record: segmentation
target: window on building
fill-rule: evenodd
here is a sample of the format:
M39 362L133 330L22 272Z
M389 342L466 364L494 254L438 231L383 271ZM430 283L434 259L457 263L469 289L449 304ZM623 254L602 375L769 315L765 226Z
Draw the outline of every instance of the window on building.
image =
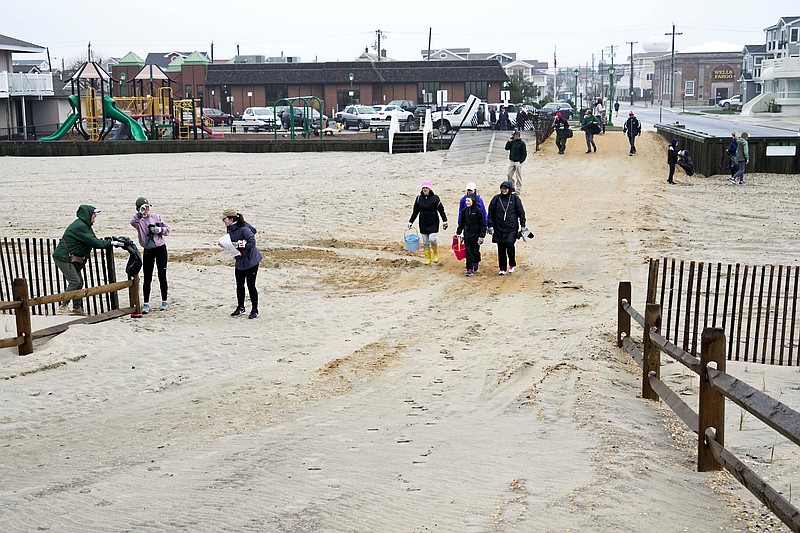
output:
M188 98L192 98L192 86L190 85L185 85L185 98L190 99Z
M264 105L271 106L276 101L282 98L288 97L288 84L266 84L265 87L265 101Z
M484 102L488 100L488 82L474 81L465 82L465 90L464 94L468 96L471 94L476 96Z
M756 65L760 65L762 61L763 57L759 56L758 56L754 58L754 64Z
M436 104L436 93L440 88L439 82L419 82L417 90L417 101L422 103L431 104Z
M196 88L197 94L197 98L202 100L204 95L204 93L203 89L204 89L203 85L198 85Z
M685 92L685 96L690 97L694 97L695 95L695 81L693 80L685 80L685 86L684 88Z
M653 79L653 73L647 73L646 76L646 80L648 81L652 81Z
M800 28L791 28L790 33L790 41L792 42L796 42L800 41Z

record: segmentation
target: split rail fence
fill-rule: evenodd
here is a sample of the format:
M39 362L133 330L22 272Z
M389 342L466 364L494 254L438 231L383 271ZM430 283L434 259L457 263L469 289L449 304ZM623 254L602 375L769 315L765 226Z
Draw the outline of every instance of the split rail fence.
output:
M620 282L618 290L618 321L617 342L642 368L642 396L646 399L664 401L698 437L698 471L727 470L749 490L793 531L800 532L800 511L724 446L725 398L729 399L795 444L800 446L800 413L725 372L727 359L770 364L797 365L796 311L798 268L768 266L758 267L666 261L651 260L646 305L644 316L631 306L631 282ZM661 355L662 351L700 376L699 407L697 413L660 379ZM631 318L643 328L641 347L631 339ZM697 358L698 339L700 352Z
M21 238L12 239L3 238L0 249L0 313L14 312L16 320L16 337L0 339L0 348L17 346L20 356L32 353L34 339L56 334L64 331L73 323L95 323L140 310L139 287L139 275L125 281L117 281L113 249L93 250L83 268L84 288L76 291L62 292L66 282L52 259L52 253L59 242L55 239ZM38 331L31 331L31 315L55 315L57 306L63 300L86 299L84 307L89 316ZM120 308L118 291L128 288L130 307Z

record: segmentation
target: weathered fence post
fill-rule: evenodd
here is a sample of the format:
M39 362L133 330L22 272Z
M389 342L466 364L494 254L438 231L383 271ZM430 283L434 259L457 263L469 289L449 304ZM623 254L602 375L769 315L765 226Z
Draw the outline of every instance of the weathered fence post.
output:
M653 303L647 303L646 307L644 320L643 349L643 361L642 368L643 372L642 389L642 398L652 400L659 400L659 396L651 387L649 380L650 373L653 373L656 378L660 378L660 349L650 338L650 333L651 329L655 328L656 332L660 334L661 322L661 305Z
M141 303L139 294L140 294L139 287L140 289L140 279L138 274L132 278L133 283L129 288L129 299L131 307L135 308L134 313L141 313Z
M622 341L623 335L629 337L631 332L631 319L630 315L622 306L623 300L627 301L630 305L631 301L631 283L627 281L623 281L619 283L618 292L618 320L617 343L617 347L622 347Z
M705 433L707 428L714 427L716 434L716 441L724 447L725 396L710 384L706 371L707 365L712 362L716 363L716 369L724 373L726 361L725 357L726 349L724 331L720 328L705 328L702 333L701 340L701 367L699 375L698 458L698 472L717 470L722 470L722 465L717 462L712 453L711 448L705 443Z
M113 283L117 282L114 255L114 246L105 249L106 268L108 273L108 278L107 283ZM117 291L110 293L110 309L119 309L119 296Z
M19 278L15 278L12 283L12 292L14 300L22 302L22 307L15 310L16 327L17 335L22 335L24 338L24 343L18 346L18 355L27 355L33 352L30 312L27 283L25 279Z

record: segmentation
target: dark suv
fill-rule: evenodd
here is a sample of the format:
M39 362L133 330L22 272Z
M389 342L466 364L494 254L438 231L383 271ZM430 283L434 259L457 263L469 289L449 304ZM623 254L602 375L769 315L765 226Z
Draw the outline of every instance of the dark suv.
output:
M417 107L416 103L411 100L404 100L393 100L388 103L388 105L394 105L399 107L406 111L414 112L416 107Z

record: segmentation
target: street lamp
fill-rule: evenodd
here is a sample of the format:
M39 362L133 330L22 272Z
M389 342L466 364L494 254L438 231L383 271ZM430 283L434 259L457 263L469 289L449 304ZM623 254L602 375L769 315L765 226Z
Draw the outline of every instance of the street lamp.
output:
M613 114L612 112L613 108L610 103L613 101L614 89L614 76L615 68L612 64L608 69L610 81L609 83L608 114L608 125L613 127L612 118Z
M126 96L125 83L126 78L126 74L123 70L123 72L120 72L119 79L120 77L121 92L121 96L124 97Z
M573 103L577 105L577 92L578 80L579 72L580 72L578 68L575 68L573 72L574 72L575 80L575 88L573 96Z
M354 97L353 85L354 75L351 71L348 75L349 80L350 84L350 92L349 90L350 102L352 105L353 101L353 95Z

